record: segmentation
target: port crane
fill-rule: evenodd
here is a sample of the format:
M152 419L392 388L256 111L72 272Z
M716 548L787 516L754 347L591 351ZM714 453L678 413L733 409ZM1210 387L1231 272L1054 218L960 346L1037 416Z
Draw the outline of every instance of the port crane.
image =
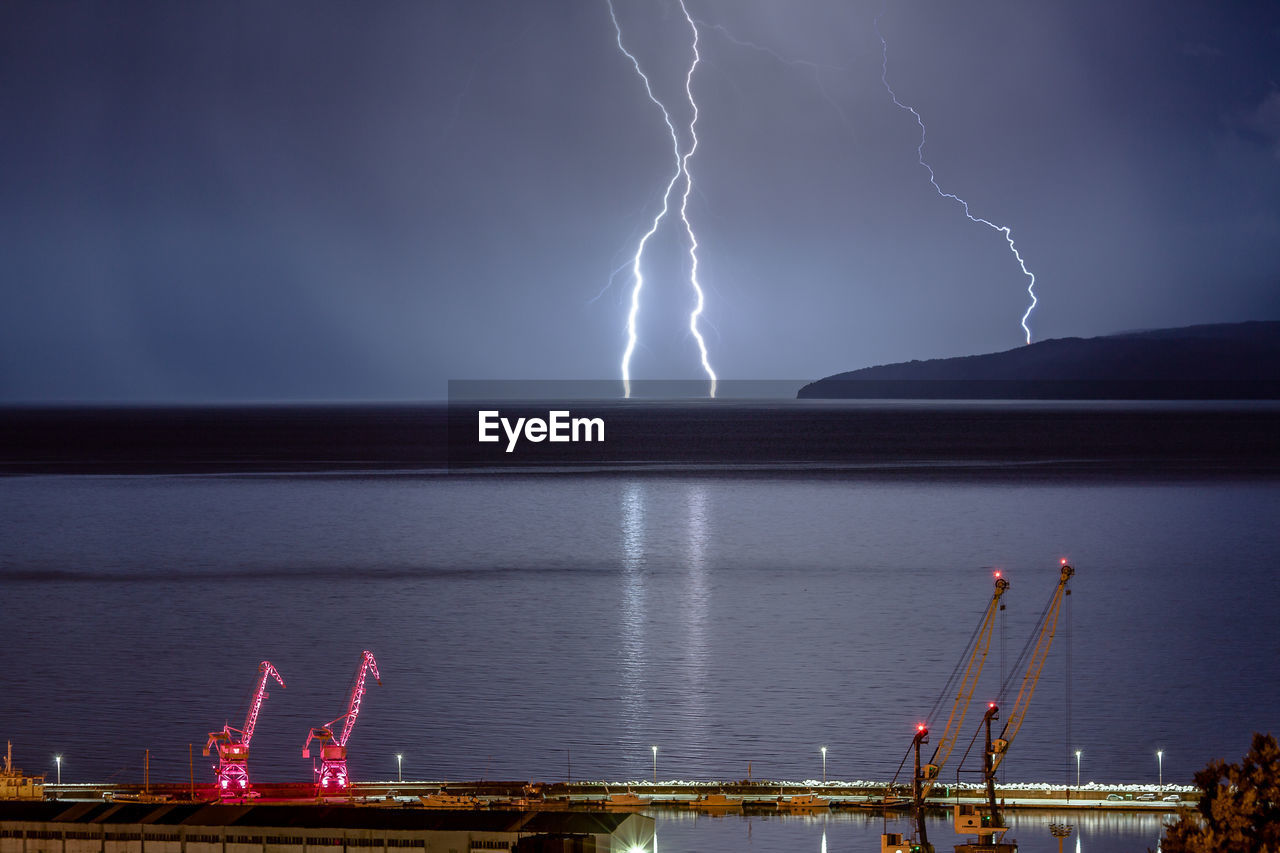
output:
M928 762L922 766L920 759L920 747L928 741L928 725L919 724L911 746L915 754L912 790L912 809L916 824L916 836L914 840L895 833L883 833L881 840L882 853L895 853L900 850L915 853L932 853L933 847L929 844L923 815L923 803L955 746L976 686L987 658L997 613L1002 607L1001 598L1011 585L997 569L993 574L994 588L982 618L966 649L968 661L942 736ZM954 671L943 692L946 693L956 674Z
M277 669L268 661L263 660L259 666L259 678L251 699L243 728L237 729L225 724L221 731L211 732L202 751L203 756L209 756L215 747L219 760L217 772L217 789L221 798L244 797L251 791L247 770L247 764L251 742L262 705L267 696L268 681L273 677L283 689L286 685Z
M971 805L956 805L954 812L955 831L962 834L972 833L978 836L977 843L968 843L955 846L958 853L1017 853L1017 844L1001 841L1006 831L995 794L995 774L1009 747L1023 723L1054 638L1063 600L1072 593L1067 586L1075 570L1062 558L1059 580L1034 630L1035 644L1012 711L998 737L992 738L992 722L1000 717L997 703L989 703L982 722L985 733L984 743L983 776L988 803L986 813ZM1026 653L1025 649L1018 662Z
M318 741L321 762L317 772L317 787L322 791L343 791L349 786L349 779L346 762L347 756L347 744L357 719L365 689L366 676L371 673L377 684L381 684L379 671L373 653L364 649L351 691L346 712L323 726L311 728L302 750L302 758L311 757L310 747L313 740ZM342 725L341 732L335 735L334 728L340 721Z
M933 785L955 746L976 686L987 658L997 612L1002 607L1001 598L1011 585L998 570L993 573L994 581L994 591L970 647L967 667L956 693L956 697L941 738L929 762L921 768L922 780L922 799L927 797Z

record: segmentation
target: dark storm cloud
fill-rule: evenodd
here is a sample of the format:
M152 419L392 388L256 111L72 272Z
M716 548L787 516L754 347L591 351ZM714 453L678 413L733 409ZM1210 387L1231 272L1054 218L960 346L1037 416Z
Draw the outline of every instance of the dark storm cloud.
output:
M0 400L422 398L442 395L447 377L614 377L621 354L629 284L625 271L593 302L654 215L671 166L670 139L615 39L605 2L3 4L0 8L0 283ZM1280 263L1280 12L1190 3L975 3L888 2L882 19L893 86L928 122L927 154L943 187L969 198L976 214L1010 226L1038 282L1037 337L1098 334L1119 329L1276 316ZM1025 284L999 235L971 223L932 190L915 160L918 128L880 88L880 44L871 25L882 4L689 1L701 28L703 63L693 81L701 112L691 212L699 233L711 358L723 376L810 377L878 362L1005 349L1018 344ZM683 246L673 228L653 239L636 375L696 377ZM678 102L690 46L675 4L616 0L624 35L663 97Z
M1273 144L1275 156L1280 157L1280 90L1274 90L1267 93L1249 117L1248 125L1261 134Z

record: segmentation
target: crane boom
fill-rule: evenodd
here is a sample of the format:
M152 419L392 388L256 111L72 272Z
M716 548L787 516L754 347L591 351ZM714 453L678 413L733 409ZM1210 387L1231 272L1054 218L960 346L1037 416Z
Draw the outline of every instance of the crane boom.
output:
M274 677L281 687L285 689L285 684L277 669L268 661L263 660L260 664L260 679L252 698L242 731L241 744L247 748L250 744L262 704L267 695L266 690L269 678Z
M994 773L1002 761L1008 747L1022 725L1056 632L1057 622L1063 600L1070 592L1066 585L1074 573L1074 568L1064 559L1061 563L1060 579L1051 597L1041 621L1037 642L1012 711L1007 719L999 737L992 742L992 753L990 772Z
M942 736L929 763L922 770L924 784L922 796L927 797L934 782L955 746L989 650L990 641L1001 597L1009 587L1009 582L997 571L995 575L994 590L971 650L967 667L956 694L956 698Z
M371 672L377 684L380 685L380 675L372 652L364 650L360 667L350 696L344 725L340 737L335 741L341 746L345 747L353 729L359 712L362 698L365 692L365 684L366 674ZM332 728L333 723L328 727Z

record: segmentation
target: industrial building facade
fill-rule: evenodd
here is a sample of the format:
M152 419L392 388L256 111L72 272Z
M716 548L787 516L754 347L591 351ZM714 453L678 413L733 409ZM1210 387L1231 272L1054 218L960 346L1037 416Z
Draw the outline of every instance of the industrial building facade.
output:
M477 853L483 851L531 853L653 853L654 821L647 816L631 813L544 811L432 811L414 808L311 805L232 805L69 802L0 802L0 853Z

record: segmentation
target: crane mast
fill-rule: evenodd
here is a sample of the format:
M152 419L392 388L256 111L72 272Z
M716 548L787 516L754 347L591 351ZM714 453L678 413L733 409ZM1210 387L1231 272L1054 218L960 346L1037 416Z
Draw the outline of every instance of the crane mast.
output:
M934 853L934 847L929 843L924 814L924 803L921 784L922 778L920 754L922 744L929 743L929 733L925 723L919 723L913 738L912 747L914 758L912 789L912 814L915 825L915 835L909 838L901 833L884 832L881 836L881 853Z
M259 666L259 679L252 696L243 728L237 729L224 723L223 730L210 733L202 752L207 757L216 746L219 762L217 773L217 789L221 798L242 797L248 795L252 789L248 779L247 766L250 745L263 702L267 697L267 686L272 677L284 688L285 684L277 669L268 661L263 660Z
M371 673L377 684L381 685L379 672L373 653L365 649L358 667L348 702L346 713L322 726L311 728L302 751L302 757L311 757L310 746L313 740L319 741L321 762L317 772L317 787L323 791L340 791L348 788L349 780L346 762L347 756L347 743L354 728L365 691L366 676ZM334 728L339 722L343 723L341 732L335 736Z
M974 833L978 840L956 845L956 853L1017 853L1017 845L1013 842L1004 842L1003 838L1008 829L1003 823L995 793L995 775L991 765L992 755L991 722L999 718L999 708L993 701L988 706L982 722L985 732L985 741L983 773L987 798L987 809L984 814L975 804L957 804L954 808L954 826L958 834Z
M955 746L975 689L987 657L996 616L1002 595L1009 587L1009 583L998 570L994 575L994 590L971 650L967 667L956 694L956 698L942 736L929 763L921 768L923 784L922 797L927 797L941 770Z

